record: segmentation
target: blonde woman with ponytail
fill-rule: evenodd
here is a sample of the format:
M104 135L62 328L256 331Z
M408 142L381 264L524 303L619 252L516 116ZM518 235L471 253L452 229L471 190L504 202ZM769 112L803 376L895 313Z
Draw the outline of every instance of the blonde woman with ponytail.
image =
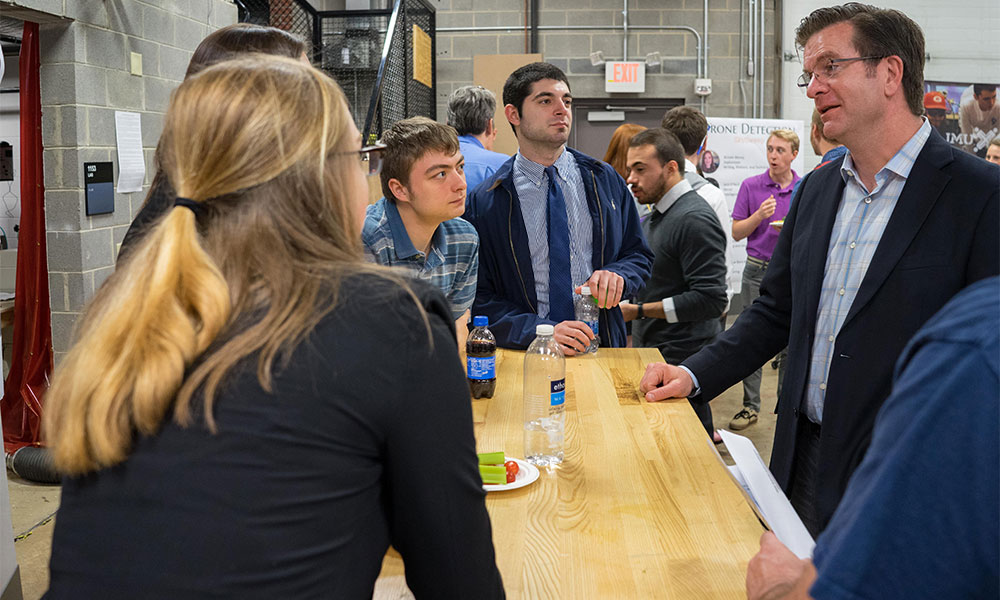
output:
M379 156L363 148L340 88L321 72L290 58L256 56L213 66L180 84L166 115L158 158L178 200L148 231L92 300L80 322L75 344L59 366L47 396L44 430L57 467L66 475L52 548L50 598L371 598L382 557L390 543L403 555L408 585L418 598L503 598L477 466L468 391L457 355L448 305L440 292L362 262L359 237L366 203L365 176Z

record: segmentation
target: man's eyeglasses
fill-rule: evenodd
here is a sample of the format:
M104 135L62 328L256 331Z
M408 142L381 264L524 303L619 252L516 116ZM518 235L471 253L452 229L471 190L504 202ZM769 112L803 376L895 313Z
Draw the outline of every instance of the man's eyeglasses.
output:
M875 60L880 60L885 57L877 56L869 56L865 57L856 57L832 59L828 59L825 65L815 72L804 71L796 81L796 85L800 88L804 90L809 86L814 78L821 82L826 82L837 76L838 72L842 69L842 65L856 61Z
M356 151L349 151L338 154L347 154L358 153L362 169L368 176L374 176L379 174L381 170L383 162L383 152L387 147L383 144L373 144L375 145L366 146Z

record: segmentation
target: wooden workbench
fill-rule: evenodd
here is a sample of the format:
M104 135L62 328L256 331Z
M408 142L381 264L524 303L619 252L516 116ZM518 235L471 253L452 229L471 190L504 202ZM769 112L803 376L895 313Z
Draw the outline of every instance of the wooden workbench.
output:
M757 550L763 528L721 463L707 435L685 399L651 404L642 399L637 388L646 363L661 360L656 349L602 349L595 355L567 359L566 443L564 464L557 469L543 472L536 483L518 490L490 493L487 498L496 552L508 599L688 598L745 598L744 580L747 563ZM497 360L498 385L493 399L472 400L478 451L504 450L508 455L522 457L522 380L523 352L500 350ZM392 551L386 556L374 598L408 598L401 559Z

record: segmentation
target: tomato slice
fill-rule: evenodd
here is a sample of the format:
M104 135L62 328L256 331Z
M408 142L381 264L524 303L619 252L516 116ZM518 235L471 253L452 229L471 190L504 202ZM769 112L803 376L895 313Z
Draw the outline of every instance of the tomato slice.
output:
M516 476L519 470L518 464L514 461L505 461L506 475L506 479L507 483L512 483L516 480Z

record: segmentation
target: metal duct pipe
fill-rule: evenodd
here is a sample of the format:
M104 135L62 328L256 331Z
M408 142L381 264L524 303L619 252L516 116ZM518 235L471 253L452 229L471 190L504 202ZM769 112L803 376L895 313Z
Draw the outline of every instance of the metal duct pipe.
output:
M740 72L738 82L742 100L742 117L746 118L747 98L745 84L748 66L744 61L744 26L745 16L744 12L745 2L742 0L740 2L740 15L739 48L739 57L738 61Z
M750 118L757 118L757 0L750 0L749 9L749 20L750 22L748 28L749 34L747 53L749 59L747 62L747 72L750 76Z
M544 26L532 24L533 33L538 31L567 30L623 30L624 37L623 46L623 60L628 60L627 47L628 29L659 31L684 31L693 35L696 42L696 77L701 78L705 77L707 72L707 25L708 17L707 0L705 0L705 38L694 28L687 26L652 25L648 26L633 26L629 27L627 1L625 0L623 12L624 25L621 29L617 26L584 25ZM435 31L445 33L494 31L497 32L520 32L522 28L507 26L485 26L483 27L438 27ZM705 97L701 95L701 111L705 111ZM532 0L534 9L538 4L538 0ZM533 44L538 43L533 40Z
M762 20L763 12L764 0L758 0L756 8L758 12L755 23L757 27L755 48L757 53L755 60L757 77L756 82L757 106L757 111L756 118L761 118L763 113L763 84L764 70L761 62L763 54L763 50L764 42L762 34L764 27Z
M628 34L629 23L628 10L628 0L623 0L623 9L622 13L623 17L623 61L628 61Z
M631 26L630 29L635 30L671 31L684 31L693 35L696 41L697 60L697 77L703 77L702 64L704 47L701 34L694 28L687 26L663 26L657 25L641 26ZM524 28L515 26L486 26L482 27L436 27L436 32L450 33L465 32L482 32L486 31L507 32L521 32ZM554 25L550 26L537 26L538 30L546 31L559 30L621 30L619 26L577 25Z

